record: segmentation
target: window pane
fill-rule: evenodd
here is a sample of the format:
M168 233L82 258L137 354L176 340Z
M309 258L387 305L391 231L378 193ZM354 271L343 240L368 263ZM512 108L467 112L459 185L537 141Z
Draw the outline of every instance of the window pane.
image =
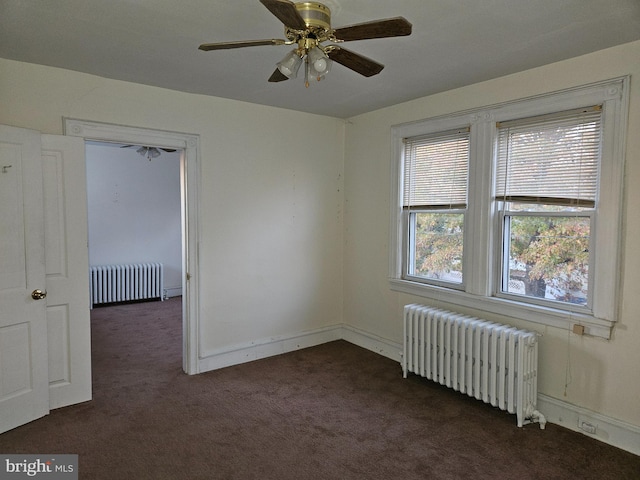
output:
M410 275L456 283L462 283L463 228L464 220L464 214L439 213L413 213L411 224L414 229L412 251L412 260L409 270Z
M588 275L590 228L590 218L573 216L520 216L512 215L506 217L505 223L508 233L508 257L503 280L503 292L575 304L586 305L588 301Z

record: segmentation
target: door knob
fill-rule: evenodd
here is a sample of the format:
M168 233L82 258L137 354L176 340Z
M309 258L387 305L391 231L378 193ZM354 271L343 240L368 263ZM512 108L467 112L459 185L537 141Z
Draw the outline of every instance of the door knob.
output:
M31 295L34 300L38 300L46 298L48 292L37 289L31 293Z

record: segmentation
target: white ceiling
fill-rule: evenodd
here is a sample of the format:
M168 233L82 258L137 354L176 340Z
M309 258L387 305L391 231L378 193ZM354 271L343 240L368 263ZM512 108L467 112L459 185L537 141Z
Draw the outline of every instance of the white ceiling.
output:
M201 43L278 38L284 38L282 24L257 0L0 0L0 57L63 68L126 81L343 118L439 92L516 72L640 39L640 0L328 0L324 2L332 11L333 28L401 15L413 24L412 36L348 42L344 47L383 63L386 67L379 75L366 78L336 63L325 80L305 88L302 77L278 83L267 82L278 61L290 50L291 46L263 46L232 50L204 52L197 49Z

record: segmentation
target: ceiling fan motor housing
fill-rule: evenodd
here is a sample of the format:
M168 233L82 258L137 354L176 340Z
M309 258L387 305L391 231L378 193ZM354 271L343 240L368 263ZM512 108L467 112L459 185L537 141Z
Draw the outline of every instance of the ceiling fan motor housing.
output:
M317 28L327 30L331 29L331 13L329 8L323 4L318 2L301 2L295 4L296 9L308 27L313 30Z

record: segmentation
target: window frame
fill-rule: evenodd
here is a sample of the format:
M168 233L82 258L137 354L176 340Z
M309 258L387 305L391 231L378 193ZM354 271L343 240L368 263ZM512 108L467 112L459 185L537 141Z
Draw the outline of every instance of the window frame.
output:
M393 126L391 130L392 147L389 282L392 290L465 307L565 329L577 324L584 326L585 334L609 338L618 314L620 277L619 273L624 160L629 93L627 76L557 92ZM497 132L496 123L596 105L602 105L602 120L603 128L598 200L594 212L596 224L592 234L595 251L590 263L590 279L593 295L591 308L566 306L562 308L521 301L512 295L498 295L502 242L497 201L493 199ZM405 214L402 208L404 138L470 127L469 191L464 233L463 290L437 284L420 282L404 277L408 252Z
M460 290L464 290L464 274L461 282L454 282L417 275L411 271L415 268L416 236L414 214L461 214L463 218L463 244L465 243L466 227L468 215L468 193L470 157L470 129L468 125L462 125L454 128L432 132L426 132L422 135L407 137L403 138L402 173L404 175L402 184L403 190L403 200L401 204L403 211L403 224L405 231L403 255L403 276L410 281L423 282ZM423 198L424 190L431 190L431 181L426 186L422 181L418 181L414 184L415 192L412 188L412 181L407 188L404 182L407 178L405 170L407 163L405 154L411 150L409 173L416 166L420 157L414 149L421 149L431 146L439 145L433 155L448 153L447 157L453 160L454 164L447 172L453 168L455 173L453 182L450 186L452 190L444 196L439 183L438 201L425 203ZM436 172L436 178L442 181L452 181L451 177L441 172ZM447 144L451 142L456 143L456 154L452 155L452 151L448 148L442 148L443 142ZM466 173L464 180L465 188L459 188L459 180L458 173ZM465 144L464 153L458 150L461 141ZM417 180L423 180L421 175L416 175ZM460 162L464 157L464 166ZM461 272L465 272L463 263ZM424 157L428 161L433 159Z

